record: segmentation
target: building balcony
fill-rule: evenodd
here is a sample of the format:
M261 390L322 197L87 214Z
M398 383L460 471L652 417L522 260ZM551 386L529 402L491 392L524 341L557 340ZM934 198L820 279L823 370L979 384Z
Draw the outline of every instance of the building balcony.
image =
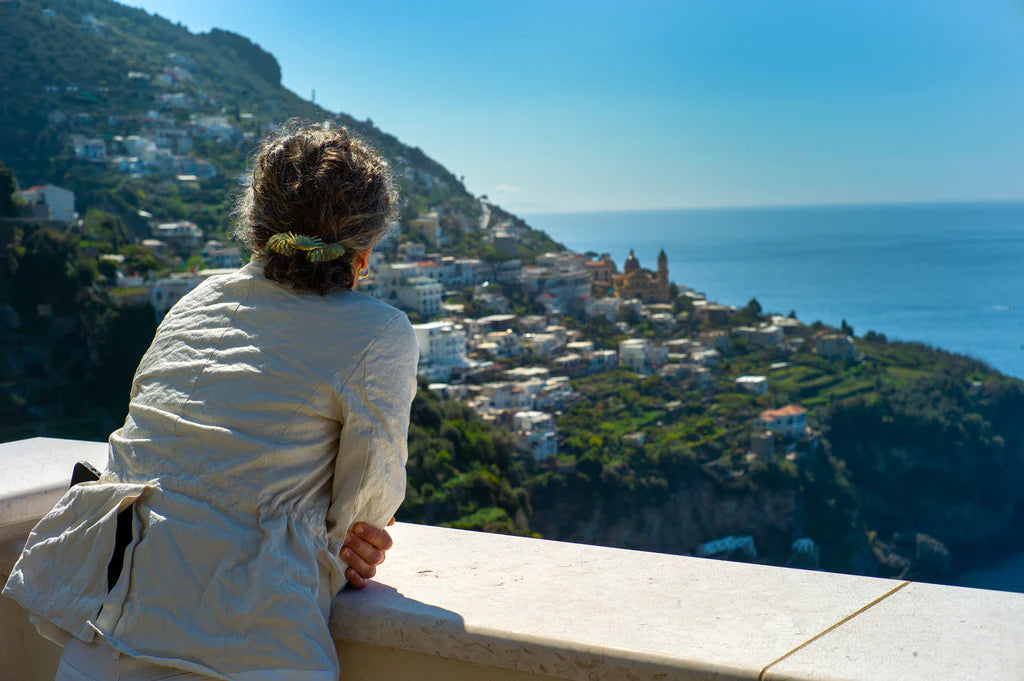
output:
M1024 679L1024 595L745 564L494 535L399 523L390 530L396 543L375 582L363 591L342 591L334 601L330 625L342 665L342 681L454 680L515 681L544 678L576 680L829 680L860 681L891 679L903 681ZM30 528L65 491L74 461L87 460L102 468L106 459L106 444L39 438L0 445L0 576L5 580ZM0 626L5 635L0 650L0 676L21 681L52 680L60 650L37 635L23 611L9 599L0 599Z

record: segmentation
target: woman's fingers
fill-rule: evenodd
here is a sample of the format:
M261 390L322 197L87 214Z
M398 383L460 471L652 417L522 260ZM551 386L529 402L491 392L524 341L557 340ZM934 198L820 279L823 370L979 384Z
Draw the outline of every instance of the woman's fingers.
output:
M389 534L386 530L376 528L361 522L353 525L353 532L361 538L382 552L389 550L393 546L393 542Z
M348 582L353 588L362 589L367 585L369 580L363 578L352 566L345 569L345 575Z
M369 579L376 575L376 565L365 559L354 550L347 546L341 550L340 558L353 569L364 579Z
M364 588L368 582L376 573L376 566L384 562L386 556L385 552L394 544L386 530L375 528L364 523L356 523L351 531L346 536L340 556L343 561L349 566L346 570L346 577L351 585L356 588Z
M367 563L375 566L381 564L385 558L385 552L361 538L349 533L342 548L346 548L353 552Z

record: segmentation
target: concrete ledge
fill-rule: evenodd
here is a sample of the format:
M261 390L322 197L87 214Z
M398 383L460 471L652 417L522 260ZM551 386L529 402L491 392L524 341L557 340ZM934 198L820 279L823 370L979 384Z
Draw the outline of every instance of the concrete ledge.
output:
M1024 633L1024 596L1019 595L751 565L400 524L391 531L395 542L376 584L361 592L343 591L334 601L331 624L336 639L529 674L569 679L872 679L997 678L1024 663L1024 653L1016 643ZM845 639L867 615L898 604L936 596L970 610L972 623L965 627L949 608L922 631L922 611L907 618L883 615L869 632ZM986 657L984 665L953 664L955 658L972 661L971 649ZM919 656L898 655L911 638ZM825 659L817 652L831 646ZM850 660L856 650L860 666ZM946 645L956 639L956 651Z
M0 444L0 538L4 538L8 533L17 533L27 523L33 525L56 503L68 488L74 464L79 461L88 461L98 469L103 470L107 463L107 444L103 443L45 438L35 438Z
M484 534L400 523L391 529L395 544L375 583L363 591L345 590L334 599L330 626L338 646L345 681L493 679L507 681L546 677L579 680L750 679L825 680L1024 679L1024 595L873 579ZM65 489L72 464L81 458L102 464L107 453L105 444L38 439L0 445L0 526L13 527L42 515ZM22 610L0 603L0 623L5 634L0 665L21 679L51 679L57 652L38 642ZM25 540L8 540L8 557ZM11 560L5 556L0 576L8 574Z

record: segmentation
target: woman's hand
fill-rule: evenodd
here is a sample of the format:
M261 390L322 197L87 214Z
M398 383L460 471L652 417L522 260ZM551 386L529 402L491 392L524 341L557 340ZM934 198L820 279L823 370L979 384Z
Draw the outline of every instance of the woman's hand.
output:
M376 567L385 561L386 553L393 545L392 539L386 530L378 529L364 523L357 522L347 534L340 557L349 567L344 571L349 584L358 589L364 588L376 573ZM394 524L395 519L393 518L387 523L388 527Z

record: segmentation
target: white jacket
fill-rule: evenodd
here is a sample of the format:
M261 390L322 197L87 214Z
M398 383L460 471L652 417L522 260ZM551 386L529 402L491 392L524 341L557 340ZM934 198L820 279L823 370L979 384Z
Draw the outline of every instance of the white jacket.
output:
M339 667L327 624L331 599L346 582L339 554L346 533L356 520L383 527L404 498L409 410L416 389L417 343L407 316L389 305L354 291L322 296L267 280L258 261L231 274L211 278L180 300L166 315L136 373L125 426L111 435L108 467L99 482L77 485L37 524L4 590L30 612L42 632L59 641L69 634L88 642L99 631L114 648L137 658L234 681L260 681L283 678L305 681L335 681ZM108 594L106 574L118 511L134 503L134 540L127 550L120 579Z

